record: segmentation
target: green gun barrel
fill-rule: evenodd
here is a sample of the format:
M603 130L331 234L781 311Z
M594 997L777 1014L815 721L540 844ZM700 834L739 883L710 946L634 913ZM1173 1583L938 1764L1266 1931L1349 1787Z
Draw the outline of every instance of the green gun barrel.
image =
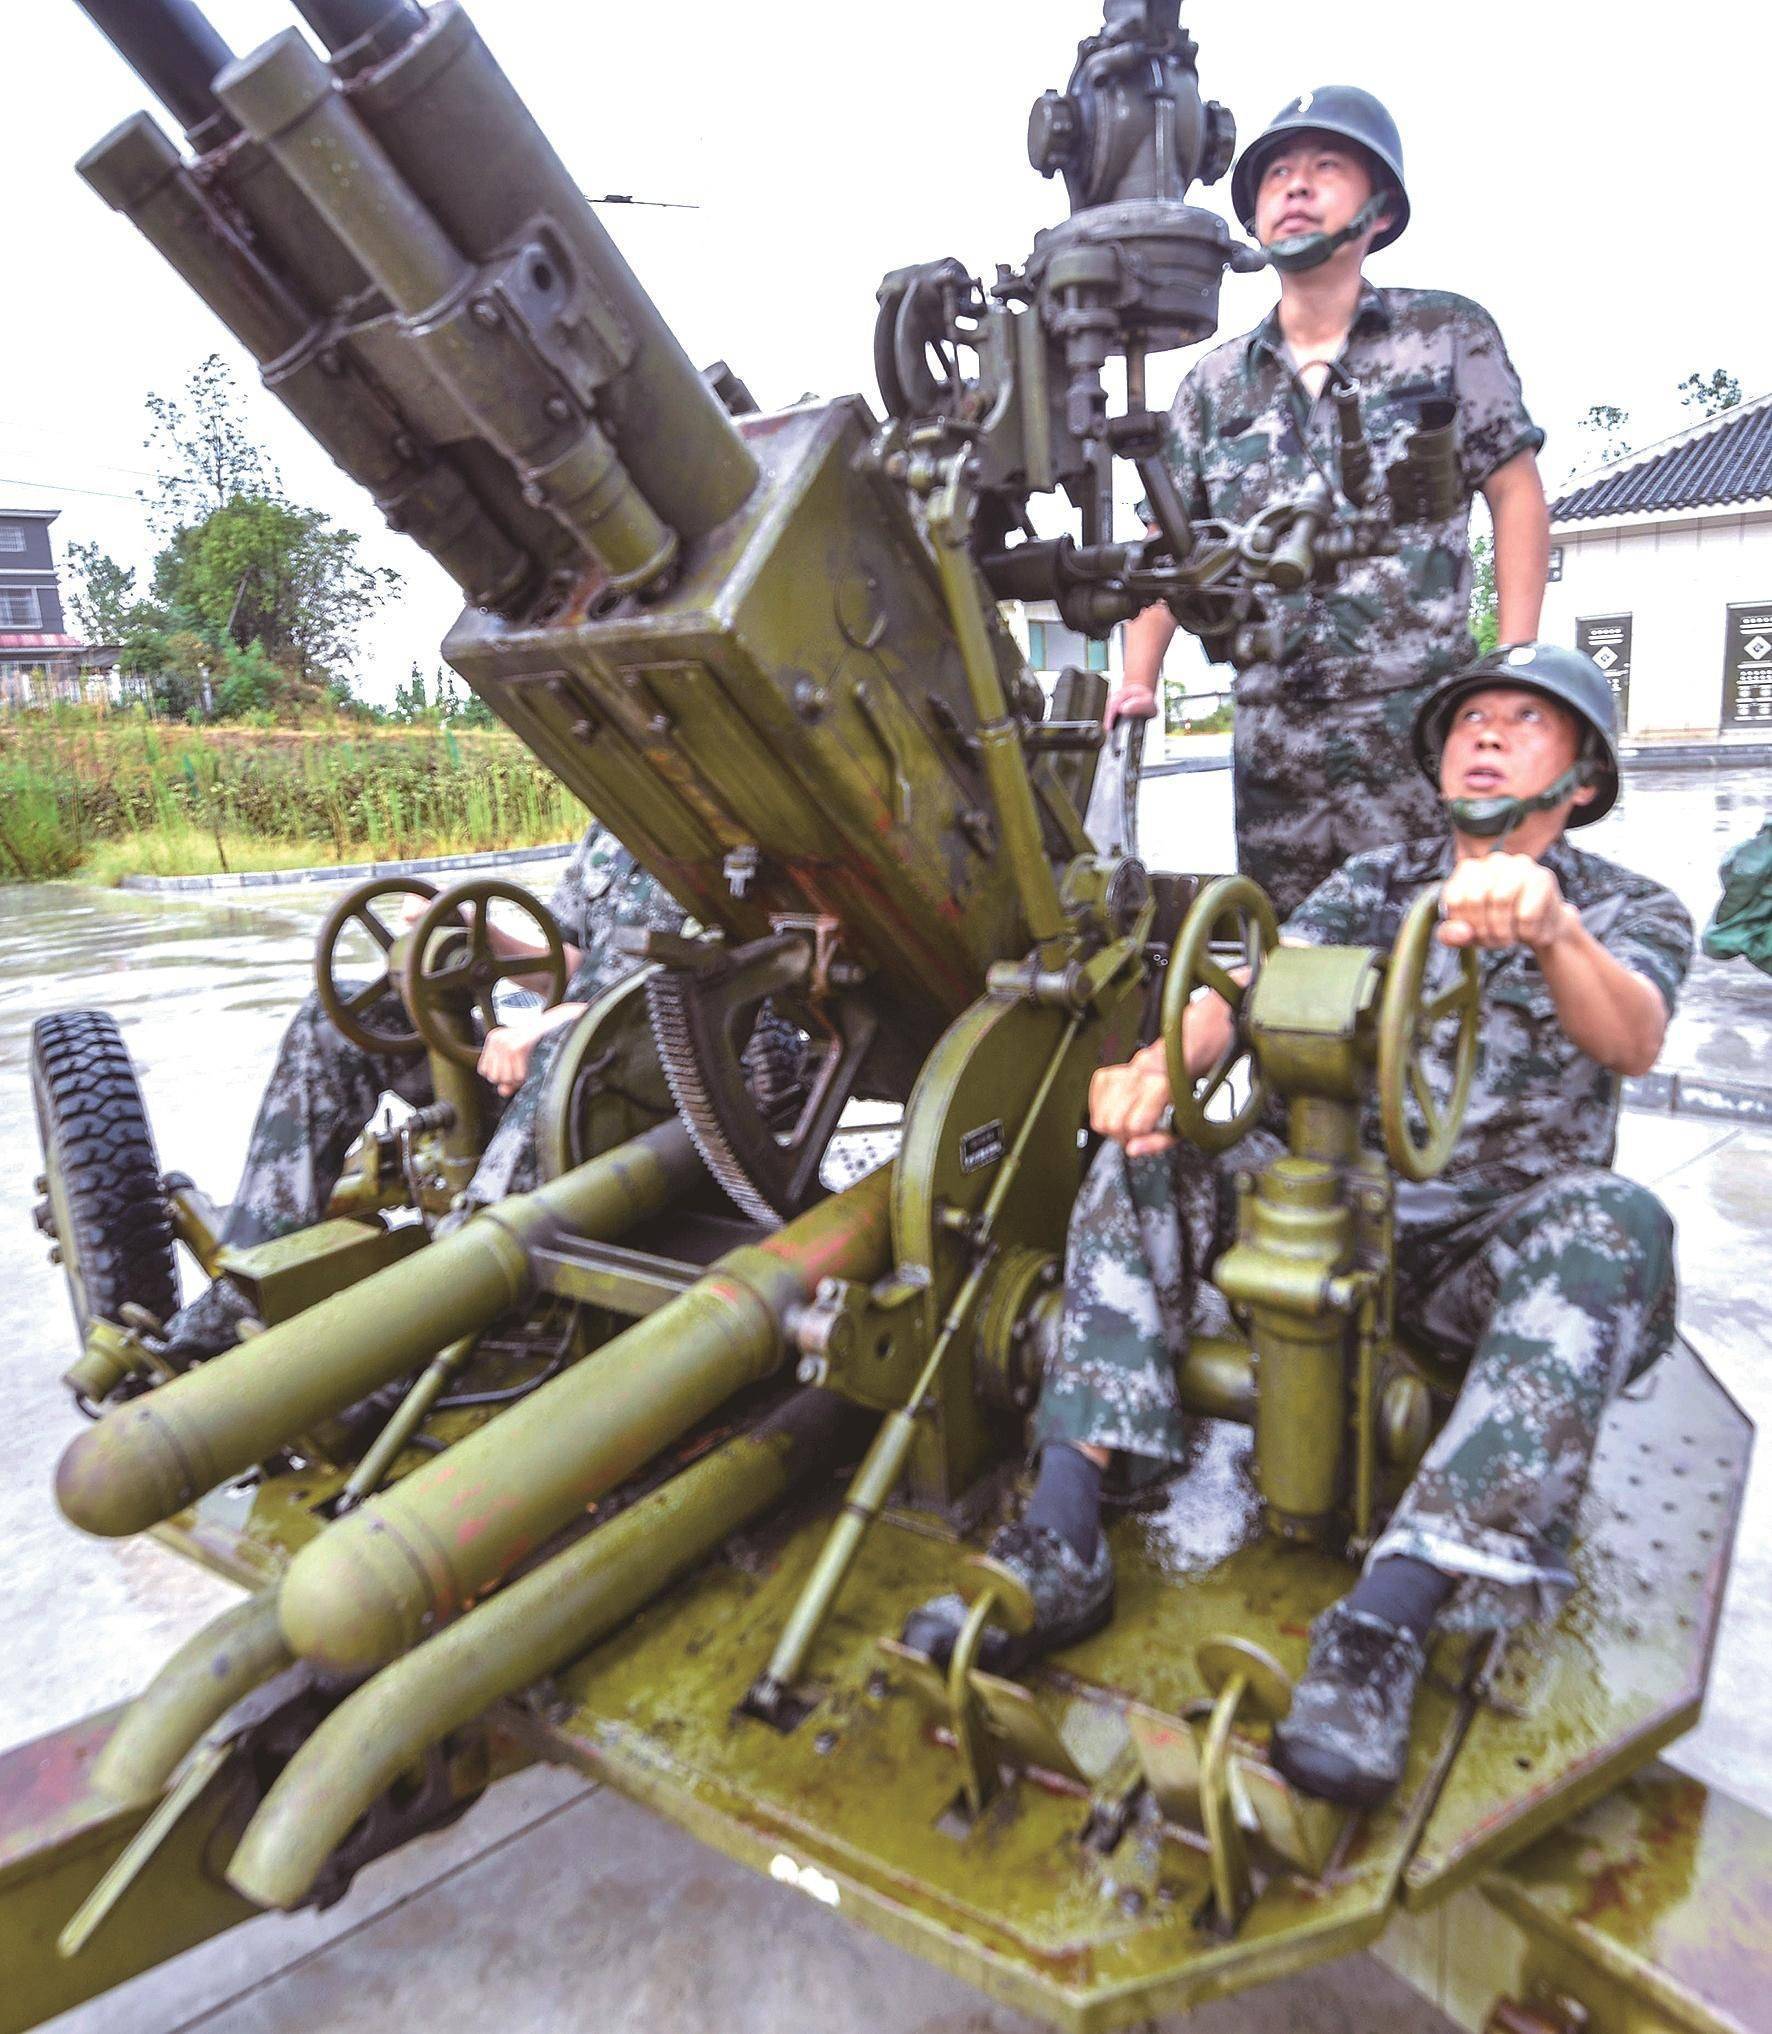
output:
M553 368L534 354L511 299L485 287L480 271L453 243L297 31L287 30L223 72L216 82L217 95L301 190L395 305L406 340L483 436L520 470L528 495L558 518L618 588L647 583L671 565L679 541L635 485L601 426ZM538 256L528 272L552 272Z
M741 508L759 481L759 464L724 407L626 261L555 149L463 10L450 0L430 11L424 30L384 63L353 81L350 98L397 168L458 246L476 261L489 262L534 220L543 219L583 289L570 310L609 340L622 357L596 391L596 409L626 468L654 509L687 543L715 529Z
M536 576L533 562L488 513L457 471L415 441L397 411L332 344L328 320L315 317L236 225L151 119L138 113L80 158L79 174L112 208L127 217L260 363L269 386L349 477L369 490L392 527L411 533L477 603L498 606L514 596Z
M363 1672L391 1660L505 1574L513 1564L745 1386L774 1372L786 1348L785 1318L828 1277L870 1280L883 1273L889 1253L889 1167L882 1168L764 1240L724 1255L697 1284L595 1354L331 1527L296 1555L279 1594L284 1634L294 1652L341 1672Z
M687 1131L674 1119L600 1156L533 1193L485 1210L460 1230L104 1417L69 1446L57 1469L57 1498L65 1517L88 1532L112 1538L146 1530L379 1387L419 1366L448 1342L484 1327L527 1297L531 1287L530 1250L562 1232L608 1240L667 1207L703 1173Z

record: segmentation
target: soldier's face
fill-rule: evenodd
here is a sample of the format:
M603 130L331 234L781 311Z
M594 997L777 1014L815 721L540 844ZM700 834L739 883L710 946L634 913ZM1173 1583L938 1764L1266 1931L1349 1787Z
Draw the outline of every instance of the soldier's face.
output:
M1547 788L1578 760L1581 736L1579 720L1562 705L1532 690L1498 686L1468 693L1456 704L1441 757L1441 793L1447 798L1533 797ZM1595 794L1592 787L1583 787L1571 798L1571 805L1589 803Z
M1255 233L1262 245L1312 232L1334 234L1346 226L1373 194L1372 178L1362 151L1335 137L1306 130L1288 137L1266 162L1255 193Z

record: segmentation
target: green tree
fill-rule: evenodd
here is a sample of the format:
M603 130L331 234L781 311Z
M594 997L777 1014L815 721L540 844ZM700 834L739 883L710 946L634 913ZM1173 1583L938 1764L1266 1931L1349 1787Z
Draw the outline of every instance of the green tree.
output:
M1742 399L1740 381L1725 369L1718 367L1707 376L1695 371L1677 385L1683 406L1698 409L1703 420L1708 421L1739 405Z
M156 531L167 534L242 496L274 495L281 485L273 462L250 433L233 373L219 355L211 354L197 365L177 398L152 393L146 398L151 427L144 446L154 455L156 474L154 493L142 490Z
M358 536L334 526L325 514L264 495L240 495L177 530L156 561L154 591L167 616L197 628L216 644L231 643L242 651L255 642L308 683L331 679L353 656L356 633L401 586L400 574L388 568L365 566L358 557Z
M1476 641L1479 654L1485 654L1496 647L1499 640L1498 611L1493 538L1488 535L1477 535L1471 545L1473 569L1469 624Z
M407 681L396 683L390 718L405 723L414 723L431 716L434 712L427 699L425 679L417 663L412 662Z
M1629 421L1629 412L1613 403L1595 403L1578 422L1578 429L1588 434L1598 445L1593 458L1596 464L1608 463L1625 455L1631 449L1627 433Z
M73 577L70 589L70 607L87 640L97 644L120 644L131 627L139 601L135 591L136 572L118 565L96 542L73 542L67 548L67 562Z

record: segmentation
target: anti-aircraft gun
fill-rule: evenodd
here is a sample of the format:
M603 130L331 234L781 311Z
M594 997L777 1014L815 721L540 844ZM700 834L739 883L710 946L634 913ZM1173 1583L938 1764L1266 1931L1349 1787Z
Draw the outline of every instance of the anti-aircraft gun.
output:
M1109 0L1065 90L1040 99L1029 130L1035 168L1064 175L1072 213L984 290L951 260L894 271L880 289L875 350L886 421L855 398L761 414L728 370L696 373L459 5L300 0L327 58L292 30L236 62L186 0L83 0L184 127L194 160L138 117L81 164L261 362L266 384L464 590L449 662L680 901L701 931L648 937L560 1054L539 1129L547 1183L434 1233L483 1129L466 1068L494 982L485 885L443 895L398 939L362 891L341 902L321 943L324 985L345 919L368 913L437 1067L437 1108L398 1139L370 1139L332 1222L224 1264L202 1197L174 1182L163 1211L198 1256L259 1295L263 1329L220 1358L165 1376L146 1316L96 1326L74 1376L100 1416L63 1458L59 1502L89 1532L156 1533L246 1585L248 1600L188 1644L130 1709L0 1762L0 1904L24 1947L0 2020L20 2027L254 1911L336 1898L365 1860L452 1815L516 1762L556 1758L630 1789L714 1842L1034 2011L1080 2030L1147 2018L1377 1939L1425 1971L1438 1909L1549 1940L1550 1912L1460 1889L1609 1787L1695 1717L1748 1444L1740 1416L1688 1350L1612 1417L1584 1523L1583 1576L1617 1622L1560 1631L1536 1654L1443 1641L1404 1786L1363 1818L1296 1795L1265 1756L1306 1632L1422 1450L1455 1380L1392 1329L1391 1185L1445 1163L1475 1045L1472 978L1428 992L1429 918L1416 914L1393 952L1281 949L1261 893L1097 854L1080 820L1098 747L1099 680L1073 674L1048 716L996 603L1039 596L1094 636L1157 598L1227 654L1270 650L1289 590L1391 541L1450 448L1436 425L1381 479L1348 403L1342 469L1239 531L1189 524L1145 400L1145 355L1211 334L1224 269L1257 259L1187 193L1229 165L1231 118L1203 99L1175 0ZM1253 1477L1184 1548L1138 1517L1115 1526L1121 1617L1022 1682L978 1668L982 1628L1028 1614L1009 1579L964 1549L997 1504L1055 1334L1090 1072L1159 1030L1170 1046L1181 1129L1211 1149L1283 1103L1290 1151L1240 1186L1241 1236L1217 1271L1227 1330L1195 1337L1177 1382L1200 1419L1253 1429ZM792 1110L760 1103L743 1056L765 1003L805 1040ZM908 1607L956 1584L975 1608L945 1675L894 1642ZM1203 985L1238 1011L1227 1058L1196 1081L1179 1059L1181 1010ZM1700 1503L1655 1529L1614 1498L1651 1446ZM1468 2023L1572 2028L1499 1967ZM1628 1927L1552 1962L1563 1992L1617 1983ZM844 1181L850 1105L897 1115L891 1158ZM1113 459L1138 466L1157 534L1114 538ZM79 1241L49 1079L47 1227ZM1623 1636L1637 1594L1687 1604L1681 1629ZM1038 537L1027 499L1062 489L1078 535ZM1460 1082L1437 1112L1418 1073L1424 1052L1451 1051ZM1359 1150L1359 1108L1377 1094L1387 1159ZM1680 1783L1650 1776L1628 1813L1653 1818ZM362 1026L361 992L329 986L335 1017ZM1112 415L1103 370L1123 360L1128 408Z

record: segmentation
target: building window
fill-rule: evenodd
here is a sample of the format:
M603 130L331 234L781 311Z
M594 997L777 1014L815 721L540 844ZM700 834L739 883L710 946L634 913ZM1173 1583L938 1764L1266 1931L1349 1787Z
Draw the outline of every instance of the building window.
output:
M38 592L33 588L18 589L0 589L0 627L33 630L41 629L41 616Z
M1104 672L1109 668L1108 643L1091 640L1060 622L1032 620L1028 623L1030 668L1039 672L1056 672L1071 666L1079 666L1091 671Z
M23 553L26 549L26 532L20 527L0 525L0 553Z
M1556 545L1549 549L1547 568L1547 582L1556 583L1562 581L1564 570L1564 546Z

